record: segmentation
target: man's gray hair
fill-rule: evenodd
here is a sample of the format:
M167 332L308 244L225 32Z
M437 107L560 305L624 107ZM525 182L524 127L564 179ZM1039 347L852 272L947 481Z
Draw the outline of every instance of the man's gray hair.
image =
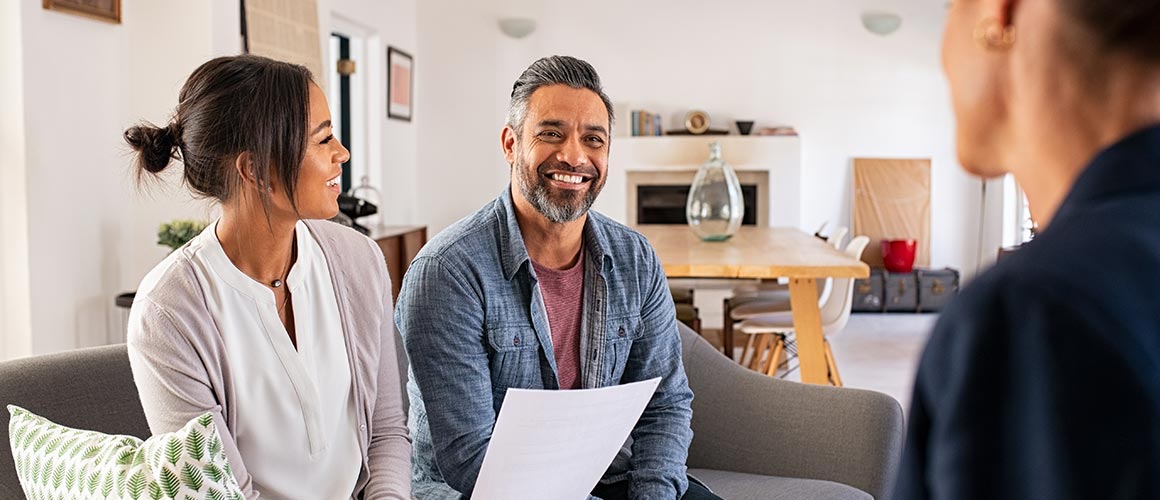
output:
M507 123L519 136L522 132L522 127L527 114L528 103L532 94L541 87L549 85L562 84L575 89L589 89L598 95L606 107L609 118L609 135L614 121L613 107L609 98L604 92L598 75L593 67L585 61L573 57L556 55L542 58L534 62L522 73L513 86L507 117Z

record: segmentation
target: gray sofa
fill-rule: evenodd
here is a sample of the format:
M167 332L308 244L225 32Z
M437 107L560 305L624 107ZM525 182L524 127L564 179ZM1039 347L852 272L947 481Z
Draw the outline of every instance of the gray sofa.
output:
M867 391L803 385L764 377L730 362L703 339L681 325L686 369L695 395L693 427L695 435L688 461L691 474L710 486L720 497L732 499L845 499L884 498L898 465L903 435L901 408L891 397ZM0 409L12 403L67 426L146 438L149 434L133 381L124 344L9 361L0 364ZM8 447L8 412L0 410L0 499L23 498Z

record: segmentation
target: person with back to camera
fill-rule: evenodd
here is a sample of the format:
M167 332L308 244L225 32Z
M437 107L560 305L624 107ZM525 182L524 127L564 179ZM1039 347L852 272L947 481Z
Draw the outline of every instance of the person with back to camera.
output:
M128 348L134 376L150 428L155 433L172 432L202 413L212 412L233 471L247 499L410 499L411 447L404 411L393 329L391 288L383 257L374 242L351 229L323 220L337 215L341 167L350 154L333 135L326 97L305 68L256 56L218 57L198 67L183 86L172 122L162 128L144 124L126 130L125 140L138 152L138 172L158 175L176 158L184 164L184 180L195 193L221 203L221 218L154 268L142 281L130 314Z
M1160 0L955 0L950 8L943 45L943 61L957 123L958 158L967 171L986 178L1011 173L1024 191L1040 230L1036 238L977 278L942 315L922 356L917 376L901 473L895 492L898 499L1111 499L1160 498L1160 293L1155 292L1160 280Z

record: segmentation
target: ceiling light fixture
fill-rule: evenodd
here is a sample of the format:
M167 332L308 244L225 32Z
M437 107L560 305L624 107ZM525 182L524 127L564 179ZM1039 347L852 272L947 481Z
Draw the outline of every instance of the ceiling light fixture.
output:
M534 32L536 25L535 19L510 17L499 19L498 24L502 32L510 37L517 39L523 38Z
M902 23L902 18L897 14L886 12L864 12L861 18L863 26L870 32L882 36L890 35L899 29Z

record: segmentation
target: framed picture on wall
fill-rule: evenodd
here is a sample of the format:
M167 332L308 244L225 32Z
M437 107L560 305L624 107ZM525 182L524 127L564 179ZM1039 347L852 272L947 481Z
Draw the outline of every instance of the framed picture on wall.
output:
M413 59L411 55L393 47L388 46L387 59L388 82L387 89L387 114L389 118L397 119L410 122L412 117L413 105Z
M43 9L64 11L81 14L87 16L115 23L121 23L121 0L42 0L42 5Z

